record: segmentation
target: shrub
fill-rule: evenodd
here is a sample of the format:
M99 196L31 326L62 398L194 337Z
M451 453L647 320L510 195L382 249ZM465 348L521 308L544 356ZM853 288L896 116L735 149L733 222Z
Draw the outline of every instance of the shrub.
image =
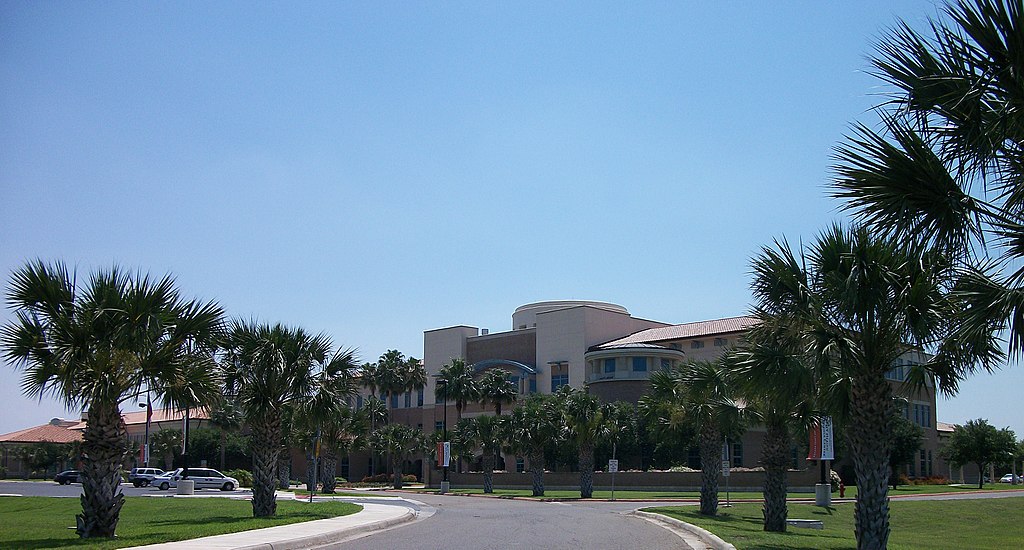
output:
M700 470L693 469L683 465L674 466L670 467L667 471L672 472L699 472Z
M232 477L238 480L240 486L245 487L252 487L253 483L253 475L250 471L243 469L236 469L234 470L230 470L223 472L225 476Z
M910 481L914 485L948 485L950 482L950 480L943 476L939 475L935 475L927 477L921 478L917 478Z
M361 481L363 483L384 483L382 484L390 483L393 479L393 474L382 473L371 476L364 477ZM402 476L402 482L413 483L418 481L416 476L412 474L406 474Z
M335 483L338 484L344 484L349 482L343 477L337 476L335 479Z
M830 470L829 472L830 486L831 492L839 492L839 486L841 482L841 478L839 474L834 470Z

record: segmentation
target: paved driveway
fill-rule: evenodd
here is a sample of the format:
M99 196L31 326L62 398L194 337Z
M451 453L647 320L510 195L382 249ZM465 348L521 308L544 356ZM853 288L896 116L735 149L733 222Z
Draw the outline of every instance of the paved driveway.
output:
M407 550L472 548L476 549L543 548L574 549L652 549L689 549L683 540L672 532L627 513L648 504L640 503L571 502L553 503L499 499L428 495L410 495L406 493L401 495L422 502L430 509L421 514L426 519L331 546L338 549L382 549Z

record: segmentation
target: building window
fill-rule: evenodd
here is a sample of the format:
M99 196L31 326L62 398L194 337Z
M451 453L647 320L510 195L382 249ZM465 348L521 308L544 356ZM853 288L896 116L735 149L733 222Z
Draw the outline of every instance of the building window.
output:
M663 371L667 371L671 369L671 360L662 358L660 364L661 364L661 368Z
M681 345L678 343L671 343L670 346L671 349L677 350L681 350Z
M932 428L931 415L931 409L930 405L922 403L914 403L913 408L914 420L915 424L924 428Z
M411 392L406 392L404 398L404 406L407 408L411 408L412 396Z
M722 347L726 345L727 343L727 339L725 338L715 338L714 341L714 346L717 347Z
M616 359L614 358L604 359L604 373L608 374L609 373L613 374L616 370Z
M422 407L424 403L424 390L423 388L419 388L417 392L417 406Z
M927 454L927 474L929 477L932 476L932 468L933 462L932 451L928 449Z
M343 456L340 461L341 463L341 476L347 479L350 477L349 474L350 464L348 456Z
M399 397L397 394L393 394L390 399L391 403L391 408L396 410L399 406Z
M417 429L420 431L423 431L423 425L422 423L418 423L417 425Z
M633 357L632 362L633 372L643 372L647 371L647 357Z
M552 365L551 370L551 392L553 393L563 386L568 385L569 381L568 370L568 365L564 363L561 363Z
M904 361L901 359L897 359L893 368L886 372L885 377L890 380L903 382L905 380Z
M791 469L799 469L799 458L798 447L795 445L791 445Z
M531 395L537 393L537 381L535 376L531 375L529 378L528 390Z
M356 396L356 410L360 410L363 406L363 397L361 394Z
M740 442L736 442L732 444L732 452L731 461L732 467L743 467L743 444Z
M444 427L444 425L443 421L435 421L435 425L434 430L438 432L439 432L443 431Z
M704 342L700 340L692 340L690 346L691 349L700 349L704 347Z

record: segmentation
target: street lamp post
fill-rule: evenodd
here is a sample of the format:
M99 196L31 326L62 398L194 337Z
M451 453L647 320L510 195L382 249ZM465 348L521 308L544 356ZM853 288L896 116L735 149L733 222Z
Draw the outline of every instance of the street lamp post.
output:
M443 431L440 461L441 459L443 470L443 477L440 490L441 495L447 493L450 487L449 476L449 468L448 461L444 455L444 451L448 441L447 432L447 407L448 401L447 380L443 378L438 378L437 383L443 384L445 389L444 394L444 404L442 425Z
M149 443L149 437L152 413L151 401L147 395L147 401L145 404L139 403L138 406L147 410L147 415L146 420L143 456L144 466L149 467L150 454Z

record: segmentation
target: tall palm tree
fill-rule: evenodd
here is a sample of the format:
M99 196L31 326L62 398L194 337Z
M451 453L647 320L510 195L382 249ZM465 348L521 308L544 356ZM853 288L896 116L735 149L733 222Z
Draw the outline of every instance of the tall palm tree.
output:
M893 407L892 390L884 375L897 358L910 349L938 349L932 360L913 368L910 377L914 386L923 385L928 377L935 377L938 387L953 387L976 357L976 352L998 353L992 332L972 341L957 342L948 338L961 304L948 293L949 263L943 255L927 248L875 235L863 228L842 229L836 225L820 235L815 243L795 254L784 240L773 248L766 247L753 263L754 280L752 286L758 318L775 317L797 337L804 359L812 368L816 382L838 398L822 407L843 419L856 473L858 490L855 517L855 530L859 548L881 548L887 545L889 530L887 491L889 450Z
M393 475L393 487L400 490L403 484L402 479L402 463L413 454L423 450L424 446L423 433L416 429L402 424L395 423L386 425L375 432L372 437L372 445L390 457L390 464Z
M501 416L503 404L514 404L518 396L518 389L515 384L509 377L507 372L501 369L491 369L486 372L478 382L479 395L480 403L486 407L488 404L493 405L496 416Z
M787 511L786 500L788 483L786 475L794 433L809 426L814 417L816 392L818 385L807 363L799 340L786 323L777 318L762 317L759 324L749 330L742 345L724 360L725 367L730 370L752 419L759 421L765 428L760 464L765 470L763 485L763 527L765 531L782 532L786 530Z
M922 240L933 243L958 261L962 277L958 293L967 305L956 339L971 341L984 338L993 323L1009 329L1009 352L1024 352L1024 272L1020 261L1024 256L1024 109L1020 108L1024 56L1020 55L1020 38L1024 32L1024 9L1018 0L963 0L946 4L943 16L921 32L902 22L881 41L872 60L876 77L895 87L886 102L879 106L885 125L881 133L859 125L845 143L838 146L834 195L847 201L846 207L872 229L905 240ZM990 370L1002 364L1002 354L983 355L981 367ZM941 388L948 393L957 391L956 384Z
M390 410L392 399L394 395L416 390L426 386L426 372L420 360L412 357L407 357L398 350L389 350L381 355L375 366L370 369L371 377L375 379L370 383L388 398L384 401Z
M195 382L189 397L199 402L212 402L217 386L213 349L222 327L222 309L214 303L182 300L171 276L154 279L140 273L132 274L117 267L92 273L81 287L75 273L59 262L49 265L37 260L13 272L7 298L16 318L3 326L0 338L5 359L23 369L22 392L35 398L50 395L62 400L67 408L82 407L89 410L83 440L83 477L82 513L76 518L79 537L113 537L125 499L119 488L121 463L127 451L127 440L119 406L122 402L138 400L148 389L157 394L167 407L177 408L181 394L168 394L165 388L183 379Z
M439 374L439 381L436 391L436 398L454 400L457 414L457 421L461 421L463 410L467 404L480 398L480 388L474 376L474 370L461 359L455 358L448 364L441 367Z
M238 321L233 324L225 342L225 363L227 387L235 394L251 431L254 463L253 510L254 517L267 517L276 514L275 485L275 468L282 450L282 419L289 408L295 408L312 394L315 382L316 366L327 362L332 346L329 338L323 334L313 335L300 328Z
M561 424L558 407L553 397L535 393L513 410L511 415L502 417L507 424L507 441L512 451L526 458L533 479L532 496L544 496L544 484L545 452L548 447L557 441Z
M719 361L692 361L670 371L657 371L651 375L650 400L657 404L654 408L657 412L659 422L670 425L686 424L696 429L701 462L702 481L700 495L700 514L716 516L718 505L718 482L721 471L721 452L726 436L738 433L742 424L740 406L735 400L735 385L729 373Z
M591 498L593 493L594 455L595 446L601 441L610 436L610 428L605 416L605 409L601 407L597 398L581 390L573 389L569 386L563 386L556 395L561 399L561 409L566 439L573 442L578 450L578 465L580 473L580 486L581 498Z
M241 412L235 403L232 396L224 395L210 410L209 423L219 430L219 468L224 471L226 460L226 441L228 433L236 431L241 428L242 417Z
M374 433L377 427L388 423L388 411L387 406L379 397L371 396L364 401L363 407L360 412L364 415L368 423L369 433ZM372 476L376 474L376 459L377 457L375 452L371 452L371 458L369 475Z

